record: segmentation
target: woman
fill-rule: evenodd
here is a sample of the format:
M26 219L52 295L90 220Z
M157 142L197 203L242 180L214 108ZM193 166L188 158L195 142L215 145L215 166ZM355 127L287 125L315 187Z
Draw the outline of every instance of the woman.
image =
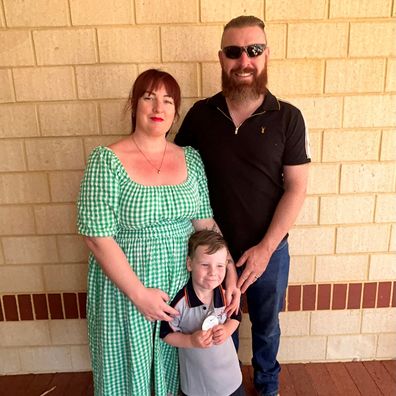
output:
M179 390L178 375L177 351L159 340L159 320L170 321L172 316L178 314L167 303L189 278L186 268L187 240L193 229L216 228L209 203L206 180L201 159L193 148L181 148L167 141L166 135L179 114L180 98L180 88L172 76L162 71L151 69L139 75L130 94L129 103L132 114L132 135L107 147L97 147L90 156L82 183L78 205L78 227L92 253L89 260L88 291L88 331L96 395L150 395L153 390L156 396L177 395ZM234 294L233 307L237 306L239 297L234 266L228 275L229 294Z

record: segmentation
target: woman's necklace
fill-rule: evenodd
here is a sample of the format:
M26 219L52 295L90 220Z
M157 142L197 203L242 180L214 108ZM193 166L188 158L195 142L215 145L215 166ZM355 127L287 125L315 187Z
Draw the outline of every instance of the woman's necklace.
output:
M133 134L131 137L133 142L138 150L149 164L157 171L157 174L161 174L160 173L163 163L167 147L168 142L166 139L166 141L162 157L159 167L155 166L152 161L148 158L140 148L136 142L133 136Z

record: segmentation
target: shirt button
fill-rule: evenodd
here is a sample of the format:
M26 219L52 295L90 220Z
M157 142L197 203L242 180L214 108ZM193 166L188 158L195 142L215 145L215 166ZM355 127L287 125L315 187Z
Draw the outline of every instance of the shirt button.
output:
M204 305L203 308L203 310L206 310L207 309Z

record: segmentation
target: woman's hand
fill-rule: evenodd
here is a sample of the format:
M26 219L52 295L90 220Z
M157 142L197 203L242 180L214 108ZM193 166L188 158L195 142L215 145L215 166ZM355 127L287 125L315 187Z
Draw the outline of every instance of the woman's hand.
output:
M168 322L172 320L172 316L176 316L179 315L178 311L168 305L169 297L165 292L159 289L142 287L142 288L137 294L133 301L133 303L137 308L142 315L149 321L163 320Z
M227 305L225 309L225 313L227 314L227 317L229 317L235 312L237 312L240 307L241 291L236 285L236 283L226 287L225 293L226 301Z

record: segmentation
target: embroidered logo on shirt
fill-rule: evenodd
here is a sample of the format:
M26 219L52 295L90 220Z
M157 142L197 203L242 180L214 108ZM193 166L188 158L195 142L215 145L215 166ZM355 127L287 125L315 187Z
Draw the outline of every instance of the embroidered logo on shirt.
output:
M265 132L265 127L261 127L261 133L264 134Z

